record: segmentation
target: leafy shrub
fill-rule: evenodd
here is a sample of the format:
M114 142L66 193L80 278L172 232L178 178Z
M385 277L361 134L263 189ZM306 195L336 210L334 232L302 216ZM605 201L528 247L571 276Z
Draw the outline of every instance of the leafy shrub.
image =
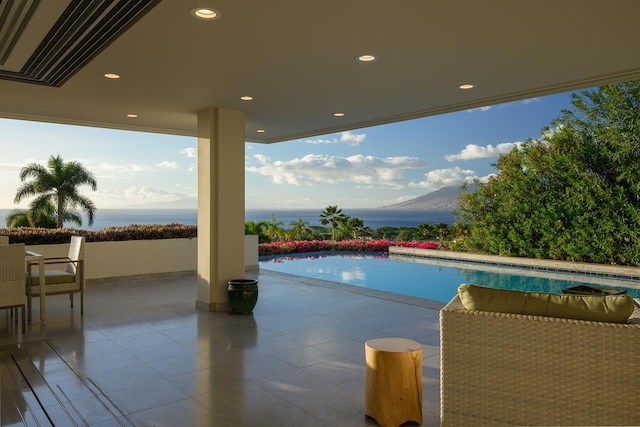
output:
M110 227L99 230L82 230L69 228L57 229L34 228L26 227L0 229L0 235L8 235L11 243L24 243L28 245L55 244L68 243L72 235L79 235L84 236L87 242L123 241L132 240L150 240L184 238L197 238L197 226L174 224L165 224L141 225L134 224L128 226Z

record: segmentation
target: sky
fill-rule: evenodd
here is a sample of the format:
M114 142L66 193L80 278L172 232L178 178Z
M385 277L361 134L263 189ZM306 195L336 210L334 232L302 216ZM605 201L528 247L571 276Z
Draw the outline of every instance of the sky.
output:
M491 165L501 155L530 138L540 138L544 127L560 115L562 109L571 107L570 92L430 117L273 144L245 143L246 209L322 209L332 204L344 208L375 208L405 201L442 188L478 178L484 180L496 171ZM80 188L80 192L93 200L98 209L137 208L197 208L197 138L4 119L0 119L0 209L26 208L30 199L14 205L16 190L20 185L19 173L21 168L30 163L46 164L50 155L59 155L66 161L78 161L95 175L98 185L97 192L86 186Z

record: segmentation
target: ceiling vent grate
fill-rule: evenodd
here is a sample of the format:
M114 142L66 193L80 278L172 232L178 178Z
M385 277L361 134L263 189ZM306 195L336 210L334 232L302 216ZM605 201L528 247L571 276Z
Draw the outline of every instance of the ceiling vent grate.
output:
M33 15L40 1L40 0L6 0L0 2L0 65L4 65L12 50L27 24L30 19Z
M161 0L73 0L31 56L19 73L4 71L0 71L0 78L58 87L62 86L66 81L157 4Z

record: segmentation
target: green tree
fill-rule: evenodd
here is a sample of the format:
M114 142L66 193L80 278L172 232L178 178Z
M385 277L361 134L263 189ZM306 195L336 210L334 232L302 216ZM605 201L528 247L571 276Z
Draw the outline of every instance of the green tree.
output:
M360 218L354 217L350 217L345 221L343 221L341 225L346 233L350 235L354 240L361 236L364 232L368 230L368 227L365 226L364 221Z
M15 228L20 227L47 228L57 228L57 220L55 212L55 207L50 203L37 210L28 210L16 209L9 212L5 219L6 226Z
M399 228L398 227L388 226L382 226L372 232L372 236L375 238L388 239L395 239L399 232Z
M269 236L269 241L280 240L284 237L285 231L283 227L284 223L277 220L273 213L270 220L265 222L265 235Z
M289 231L292 237L296 240L303 240L306 236L309 231L309 223L301 218L290 222L289 227Z
M417 229L417 233L421 239L425 240L432 236L433 229L427 221L418 224Z
M325 226L330 225L331 231L331 240L336 240L336 231L341 221L345 220L347 216L343 214L341 209L339 209L337 205L330 205L324 209L320 215L320 223Z
M396 237L397 240L402 241L411 241L413 238L413 234L410 229L406 228L400 228Z
M265 221L261 221L257 222L251 220L245 222L245 235L259 235L259 243L267 243L271 241L265 233L266 227L267 227Z
M473 250L495 254L631 265L640 265L640 247L636 244L640 239L640 81L631 81L579 92L572 97L572 109L562 111L561 116L552 122L553 130L544 128L545 140L529 140L509 153L499 157L495 165L498 172L486 185L480 184L475 192L462 192L458 219L469 226L465 246Z
M451 237L452 233L452 228L447 223L441 222L437 222L432 227L432 231L435 235L436 239L442 242L446 240Z
M73 161L65 162L59 155L49 157L47 168L38 164L32 163L22 168L20 172L20 179L23 183L18 189L14 200L17 204L26 197L37 196L30 204L30 211L35 212L46 210L49 205L53 206L55 212L57 228L62 228L65 221L74 223L81 227L82 218L75 209L80 208L86 213L89 225L93 224L96 207L92 201L78 192L78 187L82 185L88 185L95 191L97 187L97 183L92 173L79 163Z

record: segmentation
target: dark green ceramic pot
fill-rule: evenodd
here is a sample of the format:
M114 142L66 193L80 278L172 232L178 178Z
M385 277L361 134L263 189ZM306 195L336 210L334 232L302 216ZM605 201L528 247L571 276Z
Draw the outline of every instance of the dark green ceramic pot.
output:
M257 302L258 296L258 281L253 279L237 279L228 281L228 303L232 313L251 314Z

